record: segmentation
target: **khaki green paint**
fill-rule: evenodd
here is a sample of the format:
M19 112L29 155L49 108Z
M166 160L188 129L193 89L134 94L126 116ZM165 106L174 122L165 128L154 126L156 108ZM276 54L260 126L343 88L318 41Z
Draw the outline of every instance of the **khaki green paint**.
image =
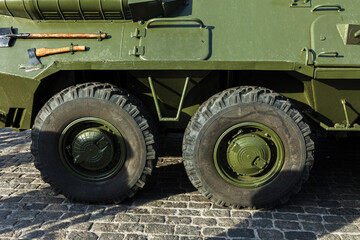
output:
M34 95L37 88L46 78L60 71L75 70L126 70L144 89L136 93L142 95L148 102L147 94L151 94L147 79L153 77L161 112L164 116L175 116L186 77L193 79L189 83L189 91L194 91L208 80L206 76L212 71L285 71L303 83L302 91L290 92L285 90L279 92L300 104L300 109L314 109L312 117L331 127L337 123L342 124L346 118L340 99L344 99L351 107L347 110L350 124L359 123L360 100L358 92L360 87L360 46L346 44L346 30L351 25L360 25L360 2L352 0L312 0L303 4L291 5L295 1L273 0L242 1L238 0L192 0L186 5L181 5L181 1L166 1L171 5L163 6L160 15L158 6L152 10L146 8L152 0L129 1L131 10L127 9L126 3L119 0L107 1L103 9L99 9L99 1L90 1L81 3L84 8L82 13L74 1L64 0L58 2L63 6L67 6L68 12L75 11L81 18L64 17L68 20L47 20L31 1L25 0L26 12L14 4L21 0L6 1L11 9L19 9L12 13L7 12L4 0L0 0L0 28L14 27L18 33L96 33L100 31L108 34L110 38L102 41L82 39L17 39L11 48L0 48L0 90L2 94L0 100L0 112L7 114L10 108L22 108L26 109L21 129L31 128L31 121ZM89 51L72 54L58 54L40 58L44 68L38 71L26 72L17 66L28 63L27 48L56 48L70 46L71 43L88 47ZM183 115L189 116L194 112L202 99L193 100L193 96L184 97ZM235 82L239 79L219 79L217 87L196 92L204 98L209 96L209 91L220 91L224 87L232 87L231 83L223 85L223 81ZM41 9L50 12L57 12L59 16L66 13L52 7L54 1L39 1L43 4ZM166 16L169 22L156 20L149 25L148 21L150 14ZM93 10L99 14L99 20L80 15ZM275 85L271 86L271 79L267 79L271 88L285 88ZM133 18L123 13L133 11ZM158 72L166 76L159 79ZM202 23L194 19L202 21L205 27L201 27ZM200 71L204 76L197 76ZM179 78L178 72L183 72ZM111 11L116 15L110 16ZM95 81L103 79L91 79ZM152 110L156 110L154 104Z

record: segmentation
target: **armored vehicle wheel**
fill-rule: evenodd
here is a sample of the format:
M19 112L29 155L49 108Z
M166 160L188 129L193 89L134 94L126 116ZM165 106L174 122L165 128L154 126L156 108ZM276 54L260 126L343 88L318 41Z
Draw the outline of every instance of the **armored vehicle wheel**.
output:
M146 112L139 101L126 92L108 84L90 83L68 88L56 95L48 101L38 114L36 118L32 133L32 152L35 157L35 165L41 172L43 180L51 185L56 191L75 201L100 203L113 202L119 202L134 195L136 191L144 186L146 179L151 173L156 160L155 131Z
M287 201L292 193L297 193L300 189L302 184L309 176L309 172L313 164L313 156L314 144L310 136L311 132L309 127L304 121L303 117L286 98L268 89L255 87L242 87L227 90L212 97L200 107L193 117L186 130L183 143L183 155L186 171L193 185L205 196L222 206L245 207L271 207Z

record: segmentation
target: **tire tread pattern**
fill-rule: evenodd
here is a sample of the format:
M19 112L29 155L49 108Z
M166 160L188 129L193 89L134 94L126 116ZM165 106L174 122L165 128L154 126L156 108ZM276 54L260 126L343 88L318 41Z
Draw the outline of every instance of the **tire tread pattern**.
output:
M57 194L62 194L72 201L87 203L90 203L89 201L75 198L69 194L64 192L58 187L53 185L51 179L44 170L39 155L39 140L41 128L45 120L51 113L55 109L66 102L81 98L94 98L111 102L126 111L136 122L143 134L147 153L145 166L141 175L136 184L129 189L127 193L105 202L103 201L91 201L93 203L118 203L128 198L130 198L140 189L144 187L147 179L151 174L156 163L157 155L157 130L149 113L145 110L143 105L140 100L139 100L124 90L118 89L115 85L100 83L86 83L70 87L53 96L44 106L39 112L34 122L34 123L31 135L32 139L31 151L35 159L34 163L36 168L41 172L41 176L44 182L49 183Z
M299 192L303 183L309 178L310 172L314 162L314 142L312 138L311 130L309 126L302 115L287 98L271 90L262 87L244 86L229 89L215 95L202 104L189 123L184 135L183 146L183 156L185 168L191 182L197 188L201 194L214 202L218 205L236 208L248 208L252 209L261 208L272 208L288 201L291 196ZM291 191L276 201L266 206L242 206L230 203L217 198L215 194L210 193L201 181L195 167L196 163L195 154L195 142L200 130L207 120L227 106L236 105L240 103L253 103L251 102L261 103L273 106L284 112L293 119L301 131L305 141L306 149L306 159L305 166L300 179Z

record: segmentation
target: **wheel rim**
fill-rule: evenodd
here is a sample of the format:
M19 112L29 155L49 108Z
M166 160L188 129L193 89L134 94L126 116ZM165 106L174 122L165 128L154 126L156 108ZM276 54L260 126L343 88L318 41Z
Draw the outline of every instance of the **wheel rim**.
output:
M122 134L113 125L103 119L88 117L76 120L70 123L62 132L59 141L59 152L60 158L65 167L75 176L86 181L103 181L111 178L117 174L124 165L126 153L126 147Z
M283 144L279 136L271 129L263 124L252 122L244 122L236 125L226 130L216 142L214 150L214 161L216 169L222 178L231 184L238 187L249 188L254 188L262 186L274 179L279 173L284 163L284 156L285 156Z

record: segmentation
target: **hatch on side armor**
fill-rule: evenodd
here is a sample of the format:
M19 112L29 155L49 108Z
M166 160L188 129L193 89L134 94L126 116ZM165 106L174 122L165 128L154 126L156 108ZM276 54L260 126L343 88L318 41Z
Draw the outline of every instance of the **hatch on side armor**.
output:
M330 15L325 15L318 18L314 21L311 27L311 48L314 52L315 58L314 62L316 66L328 66L349 67L358 65L360 58L360 15L356 14L348 15L347 14L337 15L332 14Z

